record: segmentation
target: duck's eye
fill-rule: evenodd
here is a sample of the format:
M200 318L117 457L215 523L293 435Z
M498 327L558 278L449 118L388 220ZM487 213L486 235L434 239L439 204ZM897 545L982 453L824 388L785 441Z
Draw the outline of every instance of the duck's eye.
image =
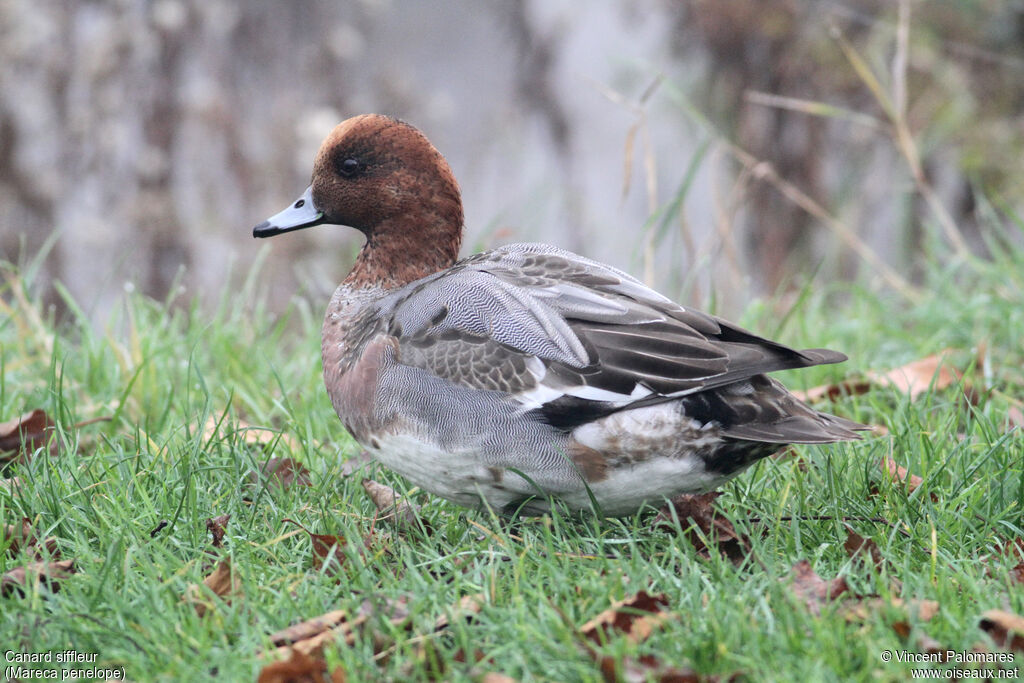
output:
M348 177L354 176L360 169L361 165L358 159L352 158L346 158L341 164L339 170L342 175Z

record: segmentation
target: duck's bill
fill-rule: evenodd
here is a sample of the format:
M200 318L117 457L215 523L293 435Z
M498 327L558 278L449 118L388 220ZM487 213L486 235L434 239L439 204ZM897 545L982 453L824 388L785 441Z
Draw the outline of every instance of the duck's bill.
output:
M271 217L253 228L253 236L258 239L272 236L317 225L325 222L324 213L315 207L312 197L312 187L310 186L300 197L287 208Z

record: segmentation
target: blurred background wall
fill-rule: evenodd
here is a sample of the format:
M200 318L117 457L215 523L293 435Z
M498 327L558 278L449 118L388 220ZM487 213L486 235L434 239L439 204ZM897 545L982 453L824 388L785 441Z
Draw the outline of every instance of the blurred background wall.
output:
M1024 3L1020 0L804 0L608 0L495 0L430 3L413 0L290 1L162 0L0 0L0 258L22 263L45 250L37 287L59 278L89 315L102 322L126 285L162 298L173 285L212 301L238 283L265 249L261 281L277 307L301 290L322 301L345 273L361 238L344 228L320 228L257 244L249 229L293 199L307 186L313 157L322 138L339 120L368 110L400 116L421 128L448 158L463 188L467 221L466 252L518 240L546 240L626 268L670 294L705 303L713 291L718 311L734 315L752 296L799 284L816 272L820 280L878 273L840 235L845 228L898 276L912 280L915 261L932 243L982 253L989 247L976 227L982 215L1009 224L1024 213Z

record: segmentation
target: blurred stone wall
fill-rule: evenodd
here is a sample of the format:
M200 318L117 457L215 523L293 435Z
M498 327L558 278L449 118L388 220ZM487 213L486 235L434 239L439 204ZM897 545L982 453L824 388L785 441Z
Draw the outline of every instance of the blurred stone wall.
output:
M774 0L719 3L652 0L581 3L564 0L499 0L426 3L415 0L312 1L140 0L0 0L0 258L22 263L51 243L37 285L58 277L89 314L102 321L126 285L163 298L173 285L215 301L249 271L261 248L267 250L261 281L277 307L302 288L322 300L345 272L360 238L343 228L321 228L258 244L250 236L251 226L283 207L307 186L314 151L333 124L367 110L400 116L420 127L449 159L465 193L468 251L516 240L547 240L627 268L676 296L688 284L699 297L714 289L723 310L736 310L755 292L775 288L800 263L814 264L827 250L841 251L833 237L773 188L746 175L688 109L704 112L717 131L772 163L804 191L857 226L886 257L898 261L909 234L924 221L890 139L876 130L851 129L848 123L750 103L744 96L751 90L829 101L878 116L879 110L828 37L829 22L839 22L884 72L891 50L894 3L820 3ZM939 188L958 219L971 217L964 149L938 137L926 152ZM679 216L655 242L645 242L644 226L653 206L671 201L699 150L704 150ZM977 55L955 55L937 63L953 73L911 91L916 99L991 64ZM922 112L985 126L976 93ZM1017 145L1022 110L1019 91L1000 118ZM1016 37L974 31L967 46L1012 46ZM991 70L1024 81L1016 50ZM927 59L927 46L911 56Z

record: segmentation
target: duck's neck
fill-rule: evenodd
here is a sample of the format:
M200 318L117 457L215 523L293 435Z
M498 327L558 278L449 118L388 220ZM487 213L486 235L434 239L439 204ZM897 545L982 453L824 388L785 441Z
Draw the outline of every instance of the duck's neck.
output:
M463 217L461 204L456 193L454 203L450 198L434 196L434 207L421 207L416 213L402 213L384 220L365 232L367 239L344 283L355 289L376 288L391 290L452 266L458 258L463 226Z

